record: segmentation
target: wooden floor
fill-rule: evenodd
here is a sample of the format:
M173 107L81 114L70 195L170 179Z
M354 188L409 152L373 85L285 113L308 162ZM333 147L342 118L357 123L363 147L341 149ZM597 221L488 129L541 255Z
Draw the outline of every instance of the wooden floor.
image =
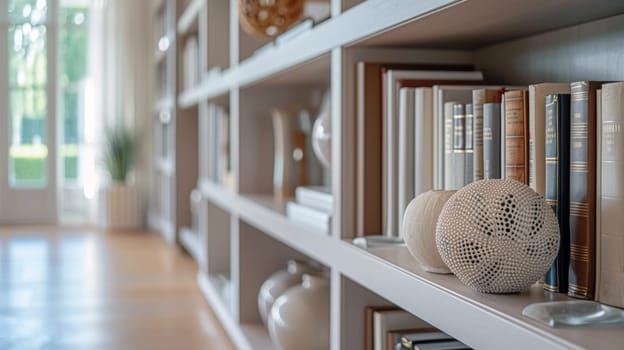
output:
M156 234L141 232L107 233L80 229L30 228L6 228L0 228L0 349L87 349L91 350L146 349L228 349L234 348L196 286L196 267L190 257L178 249L168 245Z

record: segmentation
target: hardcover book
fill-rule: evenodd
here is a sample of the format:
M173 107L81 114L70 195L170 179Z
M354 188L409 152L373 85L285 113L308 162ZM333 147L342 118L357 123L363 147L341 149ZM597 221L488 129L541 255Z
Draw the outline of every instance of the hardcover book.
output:
M402 236L402 220L403 214L408 204L415 196L414 184L415 174L414 154L415 148L415 144L418 140L415 139L415 88L401 88L399 98L399 116L398 171L396 180L398 184L397 198L398 202L397 213L397 223L399 232L398 236Z
M603 123L602 114L602 90L598 89L596 92L596 144L596 194L595 198L596 208L595 233L595 255L595 285L594 298L597 302L600 294L601 278L601 217L602 173L602 127Z
M545 187L546 193L545 200L552 207L556 214L560 230L560 248L556 258L545 277L544 288L549 291L567 293L568 281L569 251L569 179L570 115L570 94L555 94L546 96L546 120L545 163L546 180Z
M434 137L433 132L434 128L433 101L433 89L429 87L415 88L415 122L414 177L414 195L416 196L427 191L434 189L434 155L432 150L434 149Z
M568 294L573 297L584 299L594 299L595 267L595 221L596 213L595 208L596 178L596 91L602 84L597 82L580 81L571 84L571 104L570 108L571 118L570 153L570 214L569 219L570 241L570 256Z
M414 331L413 330L398 332L392 332L389 334L398 333L400 336L399 341L402 346L406 349L413 349L414 345L420 342L433 342L440 341L455 340L451 336L445 333L432 328L430 329L425 328Z
M296 202L302 205L331 214L333 210L333 196L329 187L319 186L298 186L295 191L295 196Z
M429 329L433 327L429 324L404 310L398 309L392 309L388 310L382 310L372 311L372 350L392 350L392 348L388 348L387 337L388 332L391 331L405 329L415 329L424 328Z
M465 104L464 107L464 148L465 152L464 163L464 170L463 168L464 177L463 184L464 186L472 182L473 182L473 162L474 152L473 148L474 138L474 127L473 108L472 104Z
M484 179L501 179L501 112L500 103L485 103L483 106L483 145Z
M321 233L329 234L331 230L331 213L328 213L308 207L304 205L293 202L288 202L286 208L286 216L290 219L309 227Z
M530 187L543 196L545 195L545 138L545 99L547 94L564 93L570 93L570 83L542 83L529 85L529 183Z
M500 96L503 90L501 89L487 89L486 88L473 90L472 102L473 114L473 120L474 128L473 132L474 138L473 149L474 153L473 158L473 178L475 182L484 178L484 169L483 146L483 105L486 103L491 103L500 102Z
M624 82L602 84L602 99L601 103L602 113L601 172L600 247L600 282L598 300L599 302L618 307L624 307L624 274L624 228L624 188L622 179L624 179L624 138L622 132L624 128Z
M528 184L528 136L529 132L528 127L528 93L524 90L514 90L505 92L505 177L516 180L522 183Z
M433 328L419 328L417 329L411 329L391 330L387 333L386 340L387 346L386 344L387 349L394 349L398 346L401 346L403 343L403 338L408 337L415 337L419 336L425 341L431 341L453 339L444 333Z
M443 110L444 116L444 168L444 189L446 190L455 189L455 185L454 172L458 170L454 165L454 154L455 136L454 131L455 127L454 112L455 101L445 102Z
M451 160L453 171L451 175L452 181L452 189L460 189L464 186L465 178L464 174L465 170L465 163L466 159L465 155L466 151L465 142L465 113L463 104L453 104L453 155Z

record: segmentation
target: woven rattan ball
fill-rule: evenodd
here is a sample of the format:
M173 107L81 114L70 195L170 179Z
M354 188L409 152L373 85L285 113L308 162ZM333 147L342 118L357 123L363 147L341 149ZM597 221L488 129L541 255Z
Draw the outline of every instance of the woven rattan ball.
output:
M262 38L273 37L285 31L300 19L302 15L304 7L304 0L238 0L240 23L244 30L250 34L258 36Z
M478 291L488 293L513 293L527 289L545 274L556 256L559 248L559 228L554 212L545 202L543 198L529 187L514 180L483 180L471 184L458 191L446 203L438 219L436 230L436 245L443 260L449 268L462 282Z

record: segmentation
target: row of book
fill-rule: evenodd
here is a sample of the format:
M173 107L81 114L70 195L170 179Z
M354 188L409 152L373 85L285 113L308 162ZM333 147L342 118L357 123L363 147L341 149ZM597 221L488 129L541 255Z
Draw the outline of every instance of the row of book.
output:
M382 234L389 237L400 237L402 217L408 202L419 194L432 189L458 189L473 181L484 179L510 178L529 185L553 205L560 223L562 238L560 255L545 282L549 289L585 299L595 298L611 305L624 306L624 289L614 282L624 276L624 268L613 262L624 257L615 247L624 251L624 239L618 230L618 219L624 212L621 178L624 174L619 165L624 144L619 138L620 124L615 118L622 115L620 83L603 84L596 82L539 83L528 86L486 85L481 73L464 64L431 65L358 62L356 66L356 119L357 123L356 198L356 235ZM600 89L610 92L601 98L595 96ZM600 134L597 130L608 136L597 143ZM601 239L609 242L597 249ZM602 192L597 188L603 180Z
M439 330L404 310L393 307L367 307L365 311L365 342L364 346L365 350L459 350L470 349L469 347L445 333Z
M544 177L544 189L538 188L537 181L531 186L544 196L555 212L559 223L562 241L558 256L545 279L545 289L555 292L565 292L571 296L584 299L594 299L613 306L624 307L624 289L622 283L624 268L620 262L624 257L624 229L619 218L624 212L624 193L623 189L624 167L624 141L619 133L624 122L624 82L606 83L591 81L581 81L567 84L534 85L529 91L544 91L544 121L536 120L536 130L544 126L544 139L535 138L535 164L544 158L544 172L536 168L535 177ZM536 146L543 146L544 152L538 151Z
M228 111L218 104L210 103L207 107L207 113L201 113L198 121L199 137L199 174L200 178L209 180L227 187L231 187L233 183L230 160L230 119Z

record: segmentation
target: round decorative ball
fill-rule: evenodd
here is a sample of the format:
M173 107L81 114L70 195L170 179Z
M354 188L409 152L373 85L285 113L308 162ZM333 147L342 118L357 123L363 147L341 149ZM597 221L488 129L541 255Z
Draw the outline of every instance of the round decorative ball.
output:
M282 33L295 23L299 21L303 13L305 0L239 0L238 3L240 24L245 31L260 38L274 37Z
M551 265L558 252L560 239L559 228L554 212L541 196L529 187L514 180L482 180L471 184L458 191L448 200L439 216L436 231L436 244L442 259L453 273L465 284L480 292L489 293L512 293L525 290L542 277Z
M436 247L436 226L439 214L447 201L456 191L448 191L434 190L420 194L410 202L405 211L403 219L402 234L408 249L412 256L416 259L423 269L430 272L447 274L451 272L442 259Z

